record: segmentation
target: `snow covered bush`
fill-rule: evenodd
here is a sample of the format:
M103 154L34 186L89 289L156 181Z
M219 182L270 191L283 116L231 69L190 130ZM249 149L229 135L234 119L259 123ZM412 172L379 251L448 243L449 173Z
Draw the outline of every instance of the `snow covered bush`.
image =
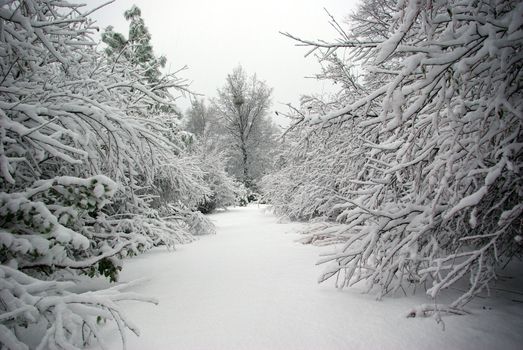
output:
M396 2L367 0L349 20L351 28L347 29L334 20L332 24L340 34L340 39L332 43L309 41L290 36L319 54L325 65L321 78L333 80L343 88L334 104L343 106L325 110L301 110L302 145L317 135L334 141L323 151L310 151L312 165L341 160L340 165L350 168L334 174L337 179L319 179L319 186L326 187L313 202L300 203L289 189L283 192L298 207L292 209L298 218L303 211L308 217L318 202L329 204L321 209L321 215L334 218L338 225L326 227L329 237L336 236L345 242L335 254L322 258L321 262L330 264L320 281L335 277L339 287L349 286L363 280L379 297L415 285L425 285L435 304L424 308L428 311L457 311L479 293L486 291L504 265L522 253L521 235L523 207L522 146L523 102L521 84L523 61L521 54L523 5L517 1L400 0ZM289 163L278 172L287 186L315 183L302 171L295 172L299 165L299 156L291 156ZM458 299L446 306L436 304L441 291L465 279L469 286ZM277 204L284 200L273 193Z
M248 196L248 191L244 184L239 182L235 182L234 194L235 196L235 203L240 206L244 207L245 206L249 203Z
M209 213L218 208L223 208L240 204L240 198L244 190L244 185L232 177L226 170L226 151L224 151L230 143L223 131L223 126L217 118L217 112L211 107L206 106L204 100L195 100L185 116L184 126L186 130L184 141L191 153L199 164L200 169L204 172L203 179L210 192L204 195L198 204L198 210L203 213Z
M69 280L80 272L90 276L103 275L114 281L121 267L118 257L126 250L136 250L145 240L141 235L128 235L122 239L119 235L111 235L101 228L105 223L97 216L114 193L116 184L104 176L100 175L85 179L70 177L56 177L51 180L40 180L24 192L0 193L0 283L1 289L0 342L9 349L27 349L28 344L42 349L88 345L93 338L98 338L98 324L102 319L111 320L117 323L121 332L125 326L138 334L137 330L125 317L115 302L122 300L156 301L131 293L120 293L117 288L94 292L74 293L75 283Z
M218 208L224 209L229 206L233 206L237 204L235 194L235 190L238 185L225 171L224 164L219 157L219 155L209 155L201 156L201 168L205 171L204 180L208 185L211 191L208 195L204 196L200 203L198 205L198 210L203 213L208 213Z
M0 193L0 209L2 229L0 246L3 252L0 262L23 271L33 271L39 275L51 275L57 270L67 268L89 271L95 271L114 279L118 268L111 263L100 264L101 261L113 256L121 251L118 243L113 249L106 236L99 236L96 220L99 212L108 201L115 191L116 183L103 176L96 176L85 179L70 177L56 177L51 180L40 180L23 192Z
M62 348L77 349L88 345L93 338L100 340L99 327L102 320L113 320L118 326L125 346L125 339L124 327L128 329L139 335L138 329L126 318L117 302L123 300L132 300L156 303L155 300L133 293L127 293L119 291L126 286L122 285L99 291L78 293L74 291L75 283L62 281L47 281L35 278L17 269L4 265L0 265L0 278L2 306L0 329L0 344L3 349L57 349Z
M74 348L86 346L99 334L97 328L101 320L114 320L123 334L125 327L137 331L124 317L116 302L120 300L152 300L127 293L120 293L117 288L104 291L81 293L73 288L79 274L117 279L123 257L136 254L156 245L173 245L192 240L189 226L194 224L194 218L181 217L163 218L154 201L161 197L172 202L178 210L193 207L208 190L202 180L202 171L185 160L183 150L171 139L169 119L156 117L155 112L176 110L169 89L185 90L184 82L170 74L156 80L146 74L150 67L136 65L124 56L117 60L98 51L91 36L95 29L82 5L59 1L14 0L0 3L0 253L0 343L8 348Z
M287 217L292 220L306 221L311 220L328 220L333 217L332 208L336 205L344 202L339 190L345 186L347 181L357 167L358 158L353 156L348 145L354 142L354 127L349 123L341 125L328 133L315 133L308 134L308 130L300 125L287 132L285 138L285 148L276 165L277 171L264 177L262 181L262 189L265 195L270 202L276 214ZM305 110L312 111L315 104L304 98L302 104ZM327 108L322 102L320 105Z
M184 220L187 224L189 228L189 232L193 235L196 236L208 234L215 234L216 232L214 225L208 218L199 211L187 211L184 216Z
M208 145L205 139L201 140L195 139L193 147L193 156L197 163L203 174L202 180L210 190L202 196L201 196L197 204L197 208L201 213L206 214L211 212L219 208L224 209L238 204L236 197L237 188L242 185L234 180L230 175L226 173L225 166L225 162L221 153Z

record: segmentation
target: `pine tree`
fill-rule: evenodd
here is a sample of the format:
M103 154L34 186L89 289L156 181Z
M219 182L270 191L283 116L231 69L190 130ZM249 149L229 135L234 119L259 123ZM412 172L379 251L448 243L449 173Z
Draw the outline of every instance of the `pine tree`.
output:
M141 15L141 10L134 4L130 9L124 12L125 19L130 22L127 40L124 35L114 31L114 27L108 26L102 35L102 41L107 44L106 53L117 60L122 56L128 59L132 65L138 66L142 68L147 79L150 84L158 82L162 75L160 69L166 66L166 58L163 56L156 57L151 42L151 36Z

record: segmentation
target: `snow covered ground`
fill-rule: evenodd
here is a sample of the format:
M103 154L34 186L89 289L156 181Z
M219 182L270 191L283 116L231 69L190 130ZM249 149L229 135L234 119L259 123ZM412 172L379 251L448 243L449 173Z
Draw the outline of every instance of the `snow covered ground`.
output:
M198 241L178 248L175 253L162 249L157 249L126 262L120 280L125 281L146 278L144 282L131 288L133 291L159 298L159 306L141 303L126 303L127 314L141 330L140 338L128 333L128 349L344 349L520 349L523 344L523 295L498 291L495 299L478 298L469 305L470 315L444 317L445 329L432 318L422 319L409 319L404 316L413 305L429 302L422 293L414 297L390 297L380 301L356 288L339 291L329 283L318 285L316 281L322 268L314 265L323 248L296 243L300 223L280 224L275 217L254 206L245 208L235 208L211 216L217 227L217 235L203 237ZM106 328L108 349L121 349L121 341L112 325ZM521 280L510 279L503 289L514 288L514 283L521 284Z

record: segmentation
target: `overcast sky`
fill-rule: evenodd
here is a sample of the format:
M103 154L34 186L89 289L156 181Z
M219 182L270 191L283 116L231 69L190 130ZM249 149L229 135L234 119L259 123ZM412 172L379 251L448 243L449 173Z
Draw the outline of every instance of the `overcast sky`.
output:
M113 25L117 31L127 34L128 25L123 16L123 12L134 4L140 7L145 23L151 33L155 54L167 56L167 65L172 72L185 65L190 68L181 74L192 82L191 89L208 97L215 97L217 88L223 87L227 75L240 63L249 74L256 73L259 79L264 80L273 90L273 110L286 111L282 104L289 103L298 104L300 94L329 90L329 85L305 78L318 72L320 67L314 57L303 58L307 50L303 47L296 47L293 41L281 35L279 31L291 33L302 38L330 40L336 38L336 33L328 23L328 18L323 9L325 8L340 21L355 9L357 0L261 0L257 1L237 0L118 0L92 15L102 29L109 25ZM190 105L190 101L181 99L177 103L185 111ZM103 3L103 0L86 0L90 7Z

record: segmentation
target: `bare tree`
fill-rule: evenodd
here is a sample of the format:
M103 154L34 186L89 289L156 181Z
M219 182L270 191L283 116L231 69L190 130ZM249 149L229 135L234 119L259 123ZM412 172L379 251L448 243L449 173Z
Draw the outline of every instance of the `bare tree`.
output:
M229 137L234 152L238 154L239 166L233 173L249 188L253 188L253 175L251 169L253 160L253 153L257 146L263 128L269 106L272 89L268 87L264 81L260 81L255 75L248 77L241 66L234 69L232 74L228 75L225 86L218 90L218 98L213 102L225 132Z

